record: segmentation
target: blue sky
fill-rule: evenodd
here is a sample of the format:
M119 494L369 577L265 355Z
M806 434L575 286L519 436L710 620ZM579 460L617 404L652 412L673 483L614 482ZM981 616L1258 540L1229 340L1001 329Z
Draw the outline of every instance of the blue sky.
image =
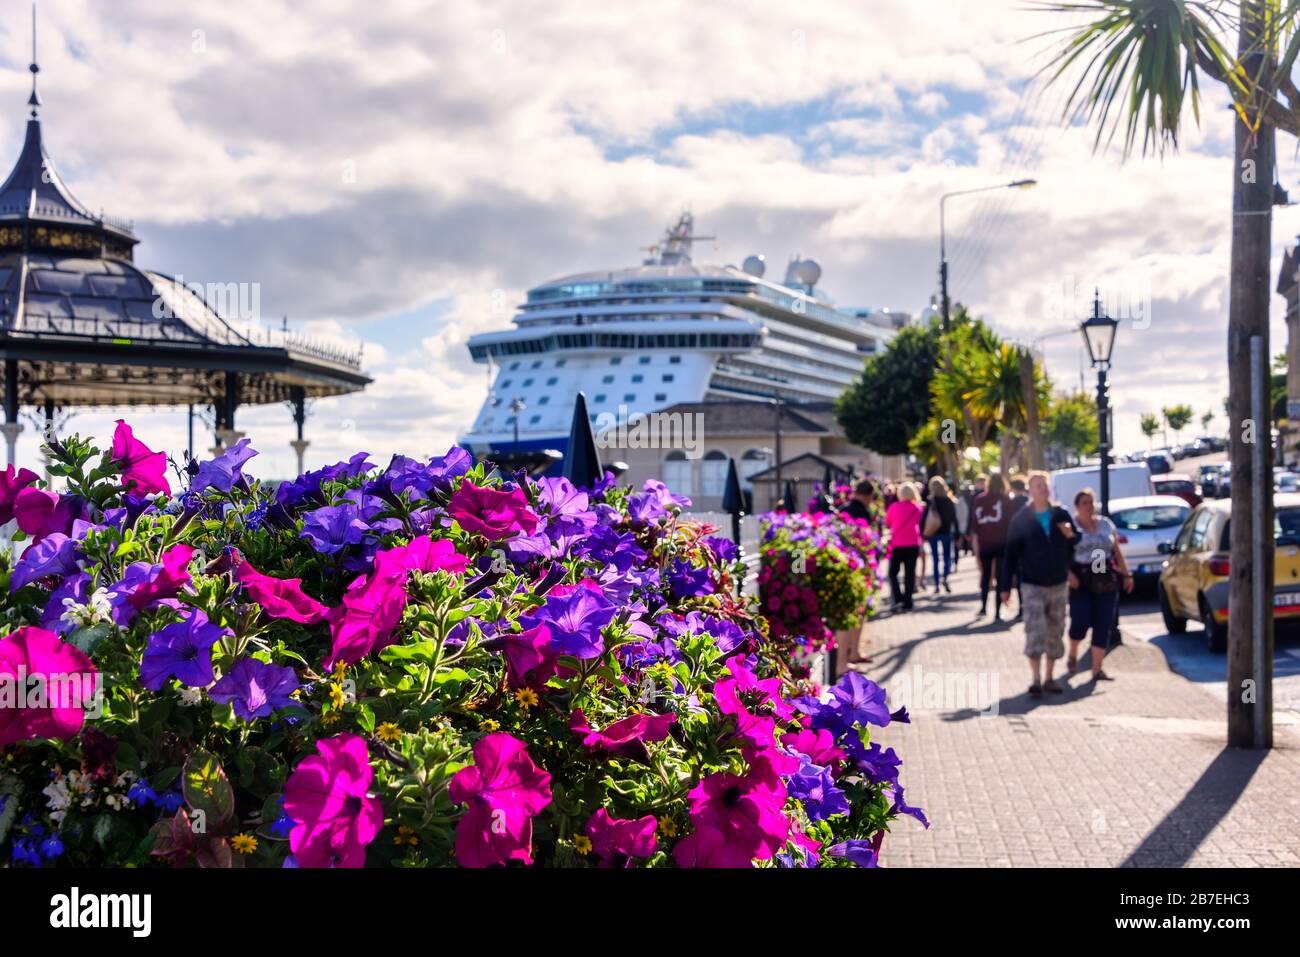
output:
M820 260L824 287L838 302L920 312L936 288L939 195L1034 175L1038 189L962 198L949 206L953 293L1007 336L1040 343L1058 384L1078 382L1079 345L1068 332L1079 291L1102 285L1117 301L1150 308L1145 319L1122 327L1113 387L1121 446L1141 446L1137 415L1180 400L1219 412L1224 394L1231 126L1224 95L1207 85L1203 128L1187 130L1180 154L1146 159L1093 153L1090 132L1060 126L1058 94L1032 83L1044 45L1031 37L1056 24L1017 0L844 3L688 2L434 4L421 0L300 6L284 0L237 0L190 9L164 0L44 0L40 5L45 138L63 177L87 205L136 219L141 264L199 281L258 283L265 322L364 346L374 386L363 395L317 403L308 427L310 466L336 460L361 445L378 455L443 451L470 422L487 388L483 370L469 362L464 343L473 332L505 326L527 287L566 273L634 264L682 207L717 241L697 250L697 259L733 263L756 251L778 264L796 252ZM17 4L0 13L0 155L17 155L28 85L28 10ZM272 476L291 469L289 412L268 407L240 413ZM138 432L171 451L184 446L182 413L132 413ZM1300 228L1300 210L1280 209L1275 220L1276 256ZM68 427L106 435L119 411L78 415ZM1279 176L1300 197L1295 148L1281 143ZM1276 300L1273 352L1283 348L1282 300ZM24 459L36 455L31 433L20 444Z

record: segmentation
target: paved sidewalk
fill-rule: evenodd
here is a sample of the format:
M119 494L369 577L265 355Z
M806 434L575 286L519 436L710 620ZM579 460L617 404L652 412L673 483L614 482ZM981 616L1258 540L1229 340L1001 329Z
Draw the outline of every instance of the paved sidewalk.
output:
M923 807L932 822L928 832L908 817L897 822L883 844L883 866L1300 866L1300 730L1293 712L1279 712L1275 749L1265 755L1225 748L1225 707L1211 693L1171 671L1157 646L1131 641L1112 651L1105 668L1117 680L1095 685L1087 673L1064 677L1065 658L1058 665L1057 681L1069 681L1065 694L1030 698L1022 627L974 619L978 604L972 561L965 559L950 596L918 598L914 612L871 621L861 651L871 659L859 669L889 689L891 706L900 700L908 705L913 724L893 724L875 736L903 758L902 779L909 803Z

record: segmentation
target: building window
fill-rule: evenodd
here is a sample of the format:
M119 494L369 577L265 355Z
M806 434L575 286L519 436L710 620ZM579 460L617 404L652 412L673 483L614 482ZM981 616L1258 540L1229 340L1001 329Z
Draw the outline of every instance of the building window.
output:
M539 406L548 404L550 396L543 396L538 399L537 403Z
M536 360L531 364L531 368L535 370L541 368L542 364L541 360Z
M534 414L530 419L530 424L534 425L539 423L541 419L541 414Z
M749 449L743 455L738 470L742 486L746 488L752 488L752 476L766 470L772 466L772 456L769 450L759 449Z
M670 383L674 381L674 374L669 373L667 374L663 374L662 381L666 383Z
M701 495L719 497L724 494L728 465L728 460L726 454L718 450L714 450L706 453L701 464Z
M508 388L511 384L512 380L508 379L504 379L500 384L499 388Z
M640 383L644 381L644 376L640 374L634 374L631 378L632 383L635 384Z
M614 375L606 375L602 377L602 384L610 384L614 382Z
M643 356L639 358L639 364L644 365L648 365L651 361L651 357L647 356Z
M615 356L617 357L611 357L609 364L613 366L621 365L621 357Z
M628 393L624 394L623 401L626 403L631 403L636 401L636 393Z
M555 368L561 368L565 366L568 360L565 359L558 359L555 363Z
M655 402L662 402L667 401L667 393L655 393Z
M593 402L599 404L604 404L607 400L606 394L600 393L602 394L596 394L593 398Z
M692 466L690 462L682 451L673 451L666 456L662 466L663 480L670 490L679 494L689 495L693 493L692 472Z
M520 363L516 361L516 362L511 363L509 367L510 371L518 370Z
M547 379L547 386L555 386L558 381L557 377L552 376Z
M669 363L675 365L679 365L681 362L681 356L671 356L669 359Z

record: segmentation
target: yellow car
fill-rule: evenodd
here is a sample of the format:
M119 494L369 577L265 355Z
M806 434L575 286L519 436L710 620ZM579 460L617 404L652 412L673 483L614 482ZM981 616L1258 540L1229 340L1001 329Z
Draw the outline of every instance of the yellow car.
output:
M1229 550L1230 499L1205 501L1191 512L1172 544L1162 544L1161 551L1169 555L1158 584L1160 606L1167 631L1172 634L1184 634L1189 619L1196 619L1204 624L1210 649L1217 652L1226 651L1230 559ZM1275 619L1300 619L1300 493L1287 493L1274 496L1275 583L1273 609Z

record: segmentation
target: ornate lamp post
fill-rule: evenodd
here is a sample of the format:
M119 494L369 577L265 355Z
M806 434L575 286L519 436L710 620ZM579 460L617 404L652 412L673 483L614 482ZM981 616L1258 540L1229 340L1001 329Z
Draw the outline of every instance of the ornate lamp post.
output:
M1109 398L1107 376L1119 321L1103 314L1098 291L1095 291L1093 315L1080 325L1093 367L1097 370L1097 399L1099 423L1100 485L1100 503L1102 514L1109 514L1109 471L1111 447Z

